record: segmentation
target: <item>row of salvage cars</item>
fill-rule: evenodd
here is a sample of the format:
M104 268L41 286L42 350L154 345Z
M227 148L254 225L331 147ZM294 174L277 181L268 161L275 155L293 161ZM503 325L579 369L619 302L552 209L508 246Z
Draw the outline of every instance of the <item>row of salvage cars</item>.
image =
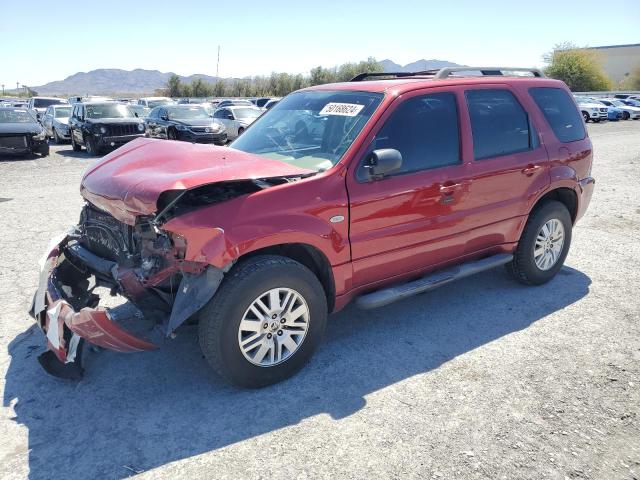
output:
M591 121L595 123L608 120L612 121L627 120L631 119L636 120L640 119L640 98L637 96L622 94L613 98L597 97L590 97L582 95L574 95L576 101L580 109L582 115L585 122Z
M63 99L48 99L48 105L41 111L28 107L0 106L0 153L27 154L38 154L45 156L49 154L49 138L58 144L70 142L74 151L79 151L84 147L89 155L100 155L139 137L157 138L219 145L223 145L241 135L247 127L265 111L249 102L240 100L226 100L215 110L205 105L191 104L177 104L169 99L143 112L137 110L141 106L108 100L92 100L70 103Z

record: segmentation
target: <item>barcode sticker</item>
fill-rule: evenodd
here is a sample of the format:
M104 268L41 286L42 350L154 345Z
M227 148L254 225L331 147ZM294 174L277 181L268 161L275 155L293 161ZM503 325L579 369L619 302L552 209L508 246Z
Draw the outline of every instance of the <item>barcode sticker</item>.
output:
M344 103L338 103L332 102L325 105L319 113L321 115L332 115L345 116L352 117L357 115L364 107L364 105Z

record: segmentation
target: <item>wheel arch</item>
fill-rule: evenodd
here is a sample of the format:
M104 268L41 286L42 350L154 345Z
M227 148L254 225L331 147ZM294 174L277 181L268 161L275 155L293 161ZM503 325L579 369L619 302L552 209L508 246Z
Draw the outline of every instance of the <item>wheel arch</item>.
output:
M276 255L289 258L298 262L309 268L319 280L325 292L329 312L333 311L335 304L335 281L331 265L327 257L321 250L314 246L306 243L285 243L265 247L250 251L238 257L237 261L241 261L245 259L260 255Z
M577 218L578 208L578 196L575 190L569 187L564 186L562 187L558 187L546 192L534 203L529 214L530 215L536 210L549 201L558 201L566 206L570 214L573 223L575 224Z

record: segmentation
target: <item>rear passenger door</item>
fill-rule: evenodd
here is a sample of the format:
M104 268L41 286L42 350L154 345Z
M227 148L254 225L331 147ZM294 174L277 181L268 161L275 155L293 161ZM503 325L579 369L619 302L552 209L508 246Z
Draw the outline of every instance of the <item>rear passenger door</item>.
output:
M473 146L472 161L470 165L471 181L469 187L469 196L467 225L469 232L464 254L468 254L518 241L519 234L526 218L531 200L549 185L549 165L547 152L541 144L534 120L528 112L532 110L532 102L525 93L520 93L506 85L486 85L465 88L466 119L470 125Z

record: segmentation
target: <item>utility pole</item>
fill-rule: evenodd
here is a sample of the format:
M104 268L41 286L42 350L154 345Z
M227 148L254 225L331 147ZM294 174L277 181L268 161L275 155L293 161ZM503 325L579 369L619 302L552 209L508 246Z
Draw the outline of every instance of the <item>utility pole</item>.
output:
M2 94L4 97L5 93L5 84L2 84Z
M216 73L216 77L219 78L219 70L220 52L220 45L218 45L217 60Z

